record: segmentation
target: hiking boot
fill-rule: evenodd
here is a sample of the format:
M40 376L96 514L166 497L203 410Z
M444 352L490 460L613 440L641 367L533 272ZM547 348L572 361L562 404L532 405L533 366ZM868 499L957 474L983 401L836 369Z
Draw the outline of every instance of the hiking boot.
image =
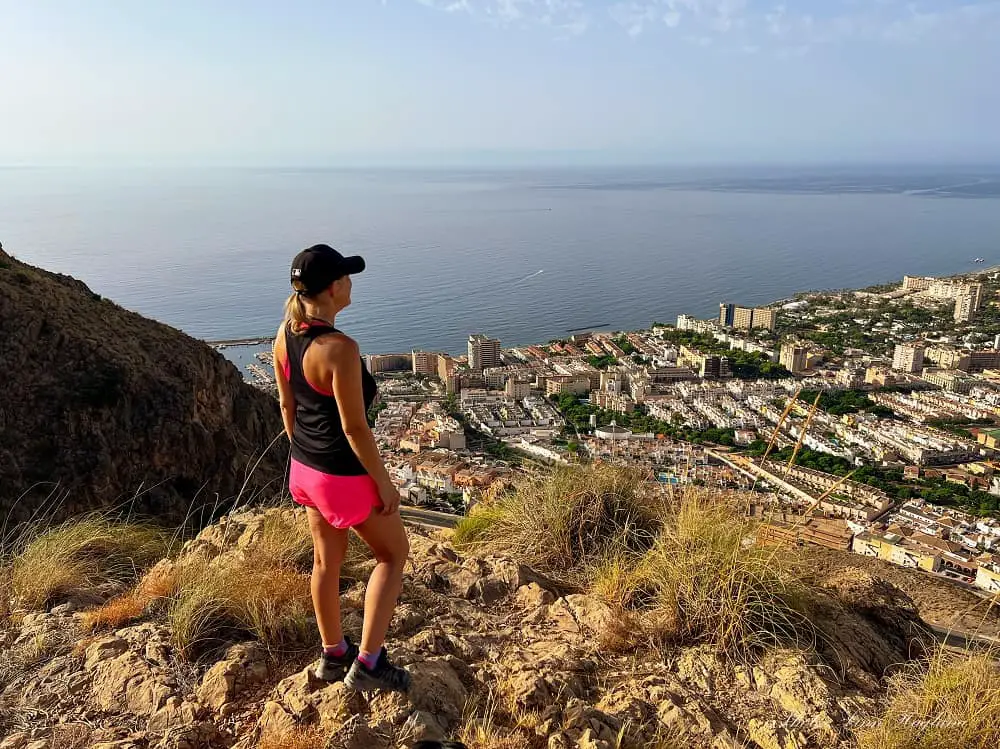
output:
M342 656L334 656L323 653L314 673L317 678L329 682L339 681L344 679L351 666L357 659L359 652L358 646L353 644L349 638L345 638L348 648Z
M405 692L409 689L411 682L411 675L404 669L394 665L388 660L386 648L382 647L380 651L377 663L373 669L369 670L360 660L356 660L351 666L344 680L346 686L359 692L376 691L392 691Z

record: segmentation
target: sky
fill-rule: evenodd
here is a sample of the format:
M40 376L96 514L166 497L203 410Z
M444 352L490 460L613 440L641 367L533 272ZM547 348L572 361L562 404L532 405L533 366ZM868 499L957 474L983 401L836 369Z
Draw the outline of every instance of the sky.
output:
M274 166L777 163L901 162L1000 163L1000 0L281 0L0 0L0 165L140 164Z

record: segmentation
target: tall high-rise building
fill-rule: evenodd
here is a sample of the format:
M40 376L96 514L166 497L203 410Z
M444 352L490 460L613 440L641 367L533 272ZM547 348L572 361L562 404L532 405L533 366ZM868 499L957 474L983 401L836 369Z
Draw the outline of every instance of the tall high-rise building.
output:
M468 363L471 370L479 372L486 368L500 366L500 341L481 334L470 335L468 342Z
M921 342L897 344L894 351L892 369L898 371L909 373L918 373L922 371L924 360L925 345Z
M719 325L723 327L733 327L734 323L734 317L736 305L731 303L720 303Z
M777 311L769 308L754 308L751 325L752 329L764 329L773 331L775 329L777 320Z
M974 297L975 304L975 308L977 311L982 308L984 299L983 288L983 284L979 282L969 283L966 288L968 293Z
M792 373L799 373L807 370L808 354L807 349L803 346L793 343L784 343L781 349L780 356L780 364Z
M753 316L754 310L750 308L736 306L734 313L733 327L739 330L750 330L753 325Z
M954 321L960 323L972 321L979 307L979 300L981 291L981 287L978 289L974 289L965 290L955 298Z
M432 377L438 376L438 360L439 356L437 353L431 352L412 350L412 369L413 373Z
M446 354L439 354L437 361L437 366L438 368L437 375L443 382L447 382L448 379L454 371L456 366L455 361L452 357Z

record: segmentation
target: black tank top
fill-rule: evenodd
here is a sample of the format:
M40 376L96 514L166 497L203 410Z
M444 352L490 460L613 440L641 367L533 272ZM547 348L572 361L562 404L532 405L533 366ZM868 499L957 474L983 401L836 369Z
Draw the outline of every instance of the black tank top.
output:
M291 444L291 454L294 459L310 467L328 474L350 476L363 475L367 472L353 451L344 433L337 402L332 392L320 392L307 381L303 369L304 356L308 348L317 337L339 331L334 327L320 323L314 323L297 335L286 329L285 342L288 359L289 381L293 391L296 405L295 422ZM377 384L362 360L362 386L365 409L369 409L377 396Z

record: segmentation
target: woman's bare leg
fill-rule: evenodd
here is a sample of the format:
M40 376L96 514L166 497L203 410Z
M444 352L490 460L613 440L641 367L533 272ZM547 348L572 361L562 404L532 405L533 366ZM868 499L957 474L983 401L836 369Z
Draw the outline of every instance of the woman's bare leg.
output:
M360 649L365 653L377 653L383 645L401 589L404 566L409 554L409 543L399 514L381 515L376 510L366 521L353 528L371 549L377 561L377 565L371 574L366 591L363 632Z
M341 566L345 557L349 538L349 530L334 528L317 509L311 507L307 509L310 528L314 544L314 563L311 581L311 593L319 630L324 646L336 646L343 640L340 610L340 593L339 586Z

